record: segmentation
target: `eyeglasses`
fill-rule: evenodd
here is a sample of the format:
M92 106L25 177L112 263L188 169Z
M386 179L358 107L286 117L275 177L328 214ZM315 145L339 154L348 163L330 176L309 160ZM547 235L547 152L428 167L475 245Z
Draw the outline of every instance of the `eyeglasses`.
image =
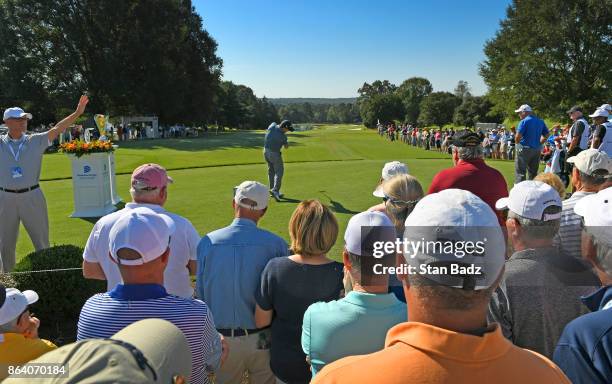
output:
M383 195L383 201L384 203L391 202L392 204L396 204L413 205L417 203L421 199L413 200L409 200L403 201L405 200L394 199L390 197L385 195L384 197Z

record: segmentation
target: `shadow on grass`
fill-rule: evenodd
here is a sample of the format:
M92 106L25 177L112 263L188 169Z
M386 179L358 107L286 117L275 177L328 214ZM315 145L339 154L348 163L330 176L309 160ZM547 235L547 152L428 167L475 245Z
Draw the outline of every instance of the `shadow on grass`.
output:
M264 140L264 131L245 131L223 131L218 133L212 132L196 137L173 138L157 139L149 139L117 142L120 148L137 149L144 149L146 150L160 148L170 149L180 151L199 151L207 149L211 150L241 148L263 148ZM291 135L289 135L289 146L302 146L302 144L291 140Z
M82 217L84 218L78 218L80 219L88 222L92 224L94 224L102 217L86 217L88 218ZM124 208L126 204L126 203L122 201L115 205L115 206L117 209L115 210L120 210Z
M331 210L337 213L350 214L356 214L361 212L357 211L351 210L343 206L343 204L337 201L336 201L325 192L327 191L318 191L329 200L329 205Z

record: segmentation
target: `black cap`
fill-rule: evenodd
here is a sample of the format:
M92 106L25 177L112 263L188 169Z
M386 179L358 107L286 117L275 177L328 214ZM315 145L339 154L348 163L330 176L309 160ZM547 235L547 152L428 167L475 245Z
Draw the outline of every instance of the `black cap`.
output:
M581 113L583 112L581 107L577 106L573 106L573 107L569 109L566 113L571 114L569 113L577 112L581 112Z
M280 124L280 128L286 128L290 131L294 131L294 129L290 120L283 120Z
M475 147L481 145L482 139L477 133L469 131L464 131L457 134L452 142L452 144L458 147Z

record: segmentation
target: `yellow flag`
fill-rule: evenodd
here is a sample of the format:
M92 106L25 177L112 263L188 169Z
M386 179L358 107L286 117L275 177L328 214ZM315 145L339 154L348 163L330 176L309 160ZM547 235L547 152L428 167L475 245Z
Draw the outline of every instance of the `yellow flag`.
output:
M95 122L101 136L105 136L106 134L105 127L106 129L106 116L102 114L96 114L94 117Z

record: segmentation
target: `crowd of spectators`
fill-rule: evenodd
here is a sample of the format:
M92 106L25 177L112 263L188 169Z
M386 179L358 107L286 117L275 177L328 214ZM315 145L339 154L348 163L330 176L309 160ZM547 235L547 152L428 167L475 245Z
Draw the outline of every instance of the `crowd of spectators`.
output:
M35 292L2 287L0 297L0 357L3 367L44 362L70 363L70 377L92 378L136 377L133 382L302 383L612 383L612 166L607 153L587 148L566 159L573 166L569 180L575 191L568 199L558 177L552 173L516 183L509 192L503 176L485 163L485 136L469 131L425 134L425 145L447 145L453 156L454 166L435 175L427 193L405 164L398 161L386 163L373 193L382 202L350 218L342 238L342 254L329 254L341 231L334 213L317 199L299 202L288 223L290 243L258 226L268 210L269 190L263 184L248 180L234 188L232 222L200 238L188 219L164 210L172 180L161 165L146 164L134 170L131 180L132 204L99 220L90 234L83 257L83 276L107 281L107 292L94 295L84 304L78 323L77 343L59 348L37 336L39 322L28 309L39 298ZM456 252L426 247L417 250L380 248L379 244L417 243L426 239L452 245L482 242L482 251ZM489 137L490 146L500 152L501 132L496 142ZM190 285L192 275L196 281L195 292Z

